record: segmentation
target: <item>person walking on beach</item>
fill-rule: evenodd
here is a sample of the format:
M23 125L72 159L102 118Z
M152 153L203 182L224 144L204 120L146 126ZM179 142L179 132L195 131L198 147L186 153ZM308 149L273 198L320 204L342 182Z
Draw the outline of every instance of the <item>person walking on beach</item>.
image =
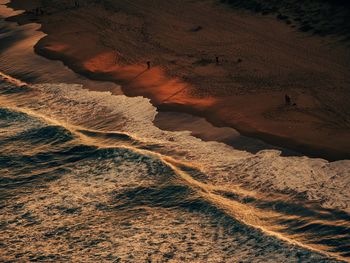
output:
M291 103L291 99L289 95L287 93L285 96L285 103L286 105L290 105Z
M151 61L147 61L146 64L147 62L147 69L150 69L151 67Z

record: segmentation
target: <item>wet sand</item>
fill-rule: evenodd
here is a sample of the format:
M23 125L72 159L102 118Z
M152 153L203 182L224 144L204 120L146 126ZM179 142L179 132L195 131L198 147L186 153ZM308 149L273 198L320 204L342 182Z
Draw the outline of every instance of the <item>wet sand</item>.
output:
M5 73L4 78L11 79L7 74L14 76L28 83L36 84L41 83L70 83L81 84L84 88L94 91L103 91L110 92L114 95L123 95L120 86L111 82L90 80L81 75L75 73L65 66L59 61L53 61L38 55L34 52L34 45L46 35L40 31L40 25L35 23L19 26L14 22L5 22L0 25L2 42L0 47L4 49L4 52L0 52L0 76ZM232 128L227 127L219 128L212 125L203 118L188 114L176 112L164 112L158 112L153 123L162 130L177 131L190 131L192 135L205 141L215 141L222 142L240 150L256 153L261 150L274 149L280 151L282 156L301 155L286 149L273 146L256 139L243 136ZM11 17L24 11L13 11L13 9L2 7L0 10L0 15L4 17ZM3 5L10 2L0 0L0 4Z
M348 261L349 225L349 161L328 162L324 160L302 157L280 157L277 151L261 151L257 154L251 154L240 150L254 152L271 147L262 142L242 136L231 127L216 128L203 118L180 112L157 112L146 98L129 98L91 90L119 92L118 85L107 82L89 80L71 71L59 61L51 61L33 53L33 46L43 35L37 23L20 26L7 22L0 26L0 38L9 45L0 54L0 81L2 71L36 84L21 88L20 81L5 75L1 92L1 120L5 120L2 125L0 155L0 169L3 175L1 186L4 203L2 216L5 223L0 247L2 258L9 261L55 261L168 262L221 262L256 261L281 262L290 261L325 262ZM205 140L216 140L231 145L234 149L221 143L200 141L182 130L191 130L192 134ZM164 130L176 130L181 132L168 132ZM9 80L16 87L6 84Z
M349 50L334 38L320 38L297 32L272 18L239 13L224 6L214 5L212 1L195 2L185 1L180 4L175 1L152 1L146 6L139 0L116 2L109 6L94 5L83 0L77 9L67 4L44 6L46 14L39 17L29 13L12 18L19 23L39 22L47 36L38 42L35 48L36 52L49 58L60 60L76 72L97 80L106 80L121 84L125 95L148 97L159 110L185 112L204 117L216 126L234 127L245 135L253 136L273 144L288 147L307 154L332 160L350 158L350 110L349 103L350 67ZM31 9L37 6L38 1L12 1L12 7ZM285 106L284 94L289 94L296 106ZM152 68L147 71L146 60L152 61ZM219 56L219 64L215 64L215 56Z

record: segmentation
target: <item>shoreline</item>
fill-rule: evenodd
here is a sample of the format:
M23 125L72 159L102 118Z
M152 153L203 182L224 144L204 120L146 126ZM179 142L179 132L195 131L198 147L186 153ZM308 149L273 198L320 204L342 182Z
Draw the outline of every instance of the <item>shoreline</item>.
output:
M139 62L134 63L122 62L123 56L117 57L114 52L104 46L87 45L83 50L76 50L73 44L77 44L77 38L82 37L80 32L78 37L63 39L53 33L48 21L36 21L42 25L41 29L48 35L35 44L35 53L53 60L59 60L75 72L91 79L114 82L122 86L123 93L128 96L143 96L151 99L152 104L160 111L170 111L183 112L202 117L217 127L232 127L238 130L243 135L261 139L271 144L288 148L308 155L312 157L321 157L331 161L345 159L350 159L350 133L348 128L337 129L333 127L316 132L300 130L298 135L293 133L301 129L318 128L311 123L317 117L304 114L302 110L284 106L282 102L276 102L286 92L281 90L258 93L258 99L256 94L231 95L226 97L218 96L192 95L191 92L197 88L193 83L184 81L185 77L178 77L174 74L169 74L169 70L163 65L155 65L149 70L145 70L145 66ZM296 116L303 121L301 125L296 121L290 131L284 131L291 124L278 121L272 121L265 117L258 118L254 115L275 114L278 112L285 112L284 117ZM202 62L206 65L199 65L194 71L204 71L198 74L204 75L213 70L220 78L222 69L216 65L212 65L211 62ZM22 15L11 19L24 24L30 22L30 13L28 17ZM252 108L254 116L246 116L243 109L247 105L257 105L256 109ZM307 94L303 99L309 106L319 103ZM261 104L261 99L268 102L272 97L273 111ZM94 43L100 43L98 38L88 33L83 38L89 39ZM9 6L16 8L12 3L17 1L11 1ZM39 20L51 19L51 15ZM66 12L79 12L78 10L68 11ZM228 105L228 103L235 104L237 106ZM337 131L337 136L331 133ZM118 59L118 65L114 61ZM345 78L346 84L349 79ZM332 142L326 140L331 138Z
M39 40L45 36L39 29L40 25L36 23L26 25L24 30L22 31L19 26L9 27L8 30L13 31L12 39L26 35L23 40L6 41L7 45L1 45L0 48L10 47L5 54L0 54L0 59L2 63L7 65L3 70L33 84L46 82L50 83L63 82L76 83L91 91L105 91L110 92L115 95L123 95L120 87L112 82L96 81L88 79L81 75L75 73L58 60L49 60L35 53L34 46ZM190 131L193 136L205 141L214 141L223 143L233 147L233 148L252 153L256 153L262 150L276 150L280 151L282 156L300 156L300 154L286 149L270 145L257 139L243 136L232 128L219 128L212 125L203 118L192 115L186 114L166 112L158 112L153 122L156 126L162 130L169 131ZM10 17L19 12L14 11L10 12L5 10L14 10L7 7L5 9L1 9L6 17ZM23 55L17 57L18 52ZM33 75L31 72L37 72ZM23 48L26 50L24 54Z
M0 75L4 72L1 84L1 112L3 143L0 153L4 161L5 197L16 200L5 206L6 217L4 256L7 260L42 260L67 261L79 259L86 261L168 261L214 261L245 260L300 261L347 261L347 250L342 248L348 238L342 234L349 228L350 180L349 174L350 160L331 162L323 159L306 157L270 146L258 140L246 138L231 128L217 128L203 118L181 112L192 111L217 121L216 112L225 121L232 114L221 107L226 103L221 96L197 96L185 91L196 90L196 85L192 86L174 73L171 78L164 68L153 64L151 69L145 70L145 63L116 63L117 58L102 46L88 45L85 37L77 37L72 47L66 47L60 38L67 39L59 31L56 39L45 38L38 22L20 26L16 23L1 20L1 39L5 39L0 46ZM253 97L245 92L237 98L230 96L227 101L241 106ZM60 60L63 54L70 64L92 76L88 79L65 66ZM7 17L16 12L2 4L1 0L0 15ZM126 90L138 97L127 97L115 83L124 83ZM56 62L38 54L42 51L57 55ZM137 95L141 92L148 94L161 109L156 109L147 98ZM223 65L209 65L211 71L222 71ZM92 80L114 78L114 83ZM40 38L44 41L43 49L39 45L34 49ZM281 112L295 106L280 106ZM270 91L265 96L281 96ZM16 77L29 83L19 83ZM226 250L228 242L233 249ZM54 21L53 25L58 28L60 24ZM86 51L77 53L78 47ZM67 34L67 25L62 25Z

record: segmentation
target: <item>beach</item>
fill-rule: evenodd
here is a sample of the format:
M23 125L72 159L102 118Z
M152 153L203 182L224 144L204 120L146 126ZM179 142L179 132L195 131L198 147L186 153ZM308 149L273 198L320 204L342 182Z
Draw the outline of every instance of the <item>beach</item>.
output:
M233 127L245 135L262 139L268 143L289 148L309 155L333 160L349 158L350 148L349 115L350 110L348 105L350 76L349 72L350 56L349 49L335 37L323 38L302 33L271 17L255 16L207 1L195 2L153 1L146 5L136 1L112 2L107 6L82 1L79 8L73 8L70 2L45 6L48 14L38 17L32 14L26 14L13 18L23 24L37 18L47 36L36 44L35 49L37 53L49 58L62 61L76 72L97 80L106 80L121 84L124 93L130 96L146 96L160 111L172 111L185 112L203 117L215 125L221 127ZM11 6L32 9L36 6L36 1L27 1L24 7L20 1L12 1ZM287 93L292 99L292 105L285 105L284 97ZM152 61L152 70L147 70L146 61ZM214 60L219 57L219 64Z
M156 262L300 262L321 263L350 262L350 193L350 160L342 160L347 153L346 122L334 122L322 115L312 114L328 105L346 109L347 94L340 84L347 84L345 46L335 35L323 39L300 32L267 16L261 16L209 1L192 1L174 2L151 1L145 4L140 1L79 1L76 7L73 1L14 1L0 0L0 230L0 262ZM317 83L331 85L327 78L340 86L329 86L328 97L316 98L326 90L309 89ZM303 144L292 136L308 135L314 140ZM318 140L325 131L332 132L325 143ZM260 63L277 62L279 58L291 67ZM302 89L295 90L293 85L302 83L302 72L305 84ZM283 80L290 85L288 91L278 86ZM285 105L286 92L292 99L290 105ZM345 111L329 113L346 118ZM278 31L282 36L279 45L274 36ZM227 36L237 32L237 39L233 37L214 41ZM285 137L275 136L276 131L283 131ZM296 125L285 131L287 123ZM270 36L272 43L261 42ZM305 53L312 59L306 63ZM280 67L277 75L270 73ZM263 46L270 54L261 52ZM256 42L250 46L253 35Z

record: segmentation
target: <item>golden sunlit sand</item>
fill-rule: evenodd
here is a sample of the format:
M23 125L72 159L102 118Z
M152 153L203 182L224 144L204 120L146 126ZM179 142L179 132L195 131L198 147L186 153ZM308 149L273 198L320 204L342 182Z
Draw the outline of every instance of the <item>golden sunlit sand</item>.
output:
M241 0L162 1L124 0L11 0L0 0L0 25L0 229L0 262L233 262L301 262L320 263L350 262L350 198L349 121L349 49L340 31L321 37L328 29L316 23L325 14L317 15L313 21L293 21L285 15L293 10L297 0L288 0L289 5L261 0L252 0L247 4L265 3L253 12L236 9ZM304 10L306 18L326 2L319 5L304 2L295 6ZM274 5L280 14L261 15Z
M258 137L275 144L285 146L311 155L325 157L332 160L349 157L350 149L349 117L350 111L348 102L350 77L349 71L350 61L349 49L335 38L322 38L299 32L272 18L239 13L221 5L214 5L212 1L193 2L153 1L144 6L141 0L113 2L110 9L82 1L80 8L60 11L66 4L44 6L50 14L39 18L44 32L49 34L36 45L36 52L50 58L61 60L74 70L95 79L114 81L122 86L125 94L133 96L146 96L162 110L183 111L203 116L216 125L234 127L245 134ZM285 93L290 95L295 106L286 106L284 100ZM147 71L146 61L151 61L152 69ZM214 62L217 55L220 63ZM199 26L201 30L191 30Z

